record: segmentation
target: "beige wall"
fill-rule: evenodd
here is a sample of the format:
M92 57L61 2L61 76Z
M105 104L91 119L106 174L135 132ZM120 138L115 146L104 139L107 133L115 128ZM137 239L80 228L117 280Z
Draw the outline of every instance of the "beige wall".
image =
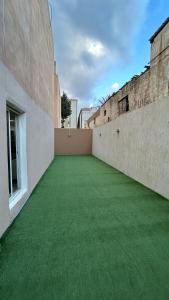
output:
M66 129L55 129L55 154L58 155L88 155L92 153L92 130L86 129L68 129L64 128Z
M51 26L49 18L48 4L48 0L0 0L0 58L26 92L33 100L38 105L46 112L51 115L53 114L53 85L54 63L54 55L52 37Z
M47 0L0 0L0 142L1 140L0 149L0 237L15 218L29 197L32 191L51 162L54 156L54 126L53 122L54 100L53 94L54 88L54 57L53 52L52 37ZM8 168L7 145L6 111L7 103L22 112L19 118L19 123L18 127L19 133L19 145L18 154L22 162L20 165L20 170L23 183L21 185L16 197L9 201L8 182Z
M169 97L164 97L158 101L157 101L132 112L124 114L109 123L96 128L93 131L93 154L97 157L148 187L169 199ZM120 133L117 133L117 129L120 129Z
M54 115L53 113L54 121L54 127L56 128L60 128L61 126L61 103L60 88L59 79L57 74L55 72L54 75Z
M129 111L133 111L153 102L157 101L169 95L169 22L160 32L155 38L151 46L151 56L150 69L148 69L143 73L139 76L131 78L133 79L127 83L104 104L100 109L99 115L95 117L95 115L89 119L89 127L93 128L108 122L108 116L110 120L116 119L119 115L119 101L128 95L129 103ZM106 116L104 116L104 110L106 110ZM95 125L94 122L94 117L95 119Z

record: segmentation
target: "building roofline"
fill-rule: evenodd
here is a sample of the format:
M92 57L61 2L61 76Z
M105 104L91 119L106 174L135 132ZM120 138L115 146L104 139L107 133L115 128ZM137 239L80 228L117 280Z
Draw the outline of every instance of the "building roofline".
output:
M102 108L108 101L122 90L123 90L124 87L129 84L134 80L136 80L146 73L146 72L150 70L150 66L145 66L146 69L141 72L140 74L136 75L135 75L121 87L115 92L111 93L113 94L111 95L107 98L105 102L100 105L100 108Z
M99 113L101 108L112 98L117 94L121 92L124 88L125 86L129 84L133 81L138 79L145 74L145 73L150 71L150 66L145 66L146 69L139 74L140 75L135 75L128 81L117 91L113 93L112 94L112 95L108 97L104 103L102 103L95 113L88 119L88 123L89 122L95 117L96 117L96 114Z
M91 110L96 108L97 109L99 107L89 107L91 108L87 107L86 108L82 108L80 109L80 113L79 114L82 112L88 112L93 111Z
M152 44L155 38L160 32L168 23L169 21L169 16L161 25L157 30L151 37L149 40L151 44Z
M70 101L74 101L78 102L78 99L69 99Z
M91 108L82 108L81 111L91 111Z

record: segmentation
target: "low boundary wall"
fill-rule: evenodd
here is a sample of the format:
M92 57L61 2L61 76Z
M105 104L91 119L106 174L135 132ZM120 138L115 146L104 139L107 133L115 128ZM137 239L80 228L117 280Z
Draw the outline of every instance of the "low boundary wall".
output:
M55 155L90 155L92 152L92 130L88 129L83 129L63 128L55 128Z

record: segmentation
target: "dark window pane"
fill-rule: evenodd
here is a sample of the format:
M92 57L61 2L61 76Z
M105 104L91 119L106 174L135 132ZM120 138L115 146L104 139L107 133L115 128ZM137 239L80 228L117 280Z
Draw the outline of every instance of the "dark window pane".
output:
M9 131L9 114L8 110L6 114L7 126L7 147L8 163L8 183L9 191L9 195L10 197L12 192L11 189L11 179L10 172L11 174L10 169L10 146Z
M129 103L128 96L124 97L119 103L119 112L121 115L121 113L129 111Z
M13 193L18 190L18 185L17 158L17 121L18 115L14 112L11 110L7 108L7 115L6 113L7 119L7 146L8 164L8 168L9 196L12 196Z
M12 112L10 112L10 122L11 140L11 152L12 170L12 183L13 191L14 193L17 189L18 188L17 183L17 152L16 145L16 114Z

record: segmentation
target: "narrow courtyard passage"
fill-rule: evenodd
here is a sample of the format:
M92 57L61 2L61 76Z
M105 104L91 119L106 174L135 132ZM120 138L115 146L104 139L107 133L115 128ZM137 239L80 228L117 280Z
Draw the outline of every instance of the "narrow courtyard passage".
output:
M1 240L0 255L0 299L6 300L25 299L90 300L129 300L157 300L169 299L169 201L104 163L91 156L57 156L41 180L27 203L15 221Z

